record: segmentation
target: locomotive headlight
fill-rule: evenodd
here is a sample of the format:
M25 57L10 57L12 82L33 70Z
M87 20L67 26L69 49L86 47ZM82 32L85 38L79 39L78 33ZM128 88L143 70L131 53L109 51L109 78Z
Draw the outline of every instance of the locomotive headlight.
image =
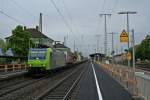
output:
M29 68L30 67L33 65L29 64Z

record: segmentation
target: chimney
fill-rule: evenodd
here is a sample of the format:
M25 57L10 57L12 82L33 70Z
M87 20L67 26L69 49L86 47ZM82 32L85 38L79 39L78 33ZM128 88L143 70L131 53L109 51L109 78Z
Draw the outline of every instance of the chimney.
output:
M26 26L24 26L24 30L26 30Z
M40 31L39 30L39 27L37 26L36 25L36 30Z
M39 31L42 32L42 13L40 13L39 24Z

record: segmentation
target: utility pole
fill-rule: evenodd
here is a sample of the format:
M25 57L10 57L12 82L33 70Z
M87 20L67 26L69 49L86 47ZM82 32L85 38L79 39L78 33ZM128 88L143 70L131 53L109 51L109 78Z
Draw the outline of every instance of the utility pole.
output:
M40 13L39 26L39 30L42 34L42 13Z
M116 33L112 32L113 33L107 33L112 35L112 53L111 51L112 59L112 63L114 63L114 52L115 54L114 49L114 34Z
M80 50L83 51L84 51L84 46L83 48L84 42L84 35L81 35L81 44L78 46L80 46Z
M105 35L104 40L104 51L106 56L107 54L107 16L109 16L110 18L111 14L100 14L100 17L103 17L104 15L104 29L105 33L104 37Z
M133 61L133 69L135 73L135 44L134 33L134 29L132 29L132 49L133 47L132 51Z
M66 46L67 46L68 38L68 33L65 37L64 35L64 41Z
M94 49L95 51L96 54L96 49Z
M90 45L88 43L87 48L88 50L87 51L89 56L90 52Z
M127 16L127 28L128 40L128 50L129 52L130 44L129 39L130 41L129 36L130 38L129 29L130 31L129 24L129 14L136 14L138 12L128 11L125 11L117 13L120 14L126 14ZM128 59L128 67L130 67L130 61Z
M135 70L135 40L134 33L134 29L130 30L132 31L132 53L133 65L133 79L135 80L136 79ZM136 91L136 87L134 85L133 90L134 91Z
M95 36L97 40L97 53L101 50L99 48L100 36L102 36L98 34L96 35Z
M76 49L75 41L74 39L74 54L75 52L75 47Z
M64 44L66 47L66 36L64 36Z
M114 33L113 32L111 33L107 33L110 34L112 35L112 56L114 52Z

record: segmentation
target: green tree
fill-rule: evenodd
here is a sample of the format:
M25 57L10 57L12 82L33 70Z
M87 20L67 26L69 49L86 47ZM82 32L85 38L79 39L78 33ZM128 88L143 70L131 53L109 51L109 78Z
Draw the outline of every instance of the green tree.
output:
M139 58L143 60L146 59L150 59L150 35L147 35L145 39L141 42L141 44L136 47L136 58Z
M81 59L83 59L83 55L82 52L79 52L79 54L81 57Z
M6 44L4 40L0 38L0 48L2 51L2 53L6 51ZM5 62L5 58L0 58L0 64L3 64Z
M0 48L4 51L6 51L6 44L4 40L0 38Z
M27 56L29 48L29 44L31 41L30 42L31 35L32 34L28 32L24 30L23 31L23 27L19 25L13 30L12 31L12 36L10 38L9 42L8 47L12 48L13 51L15 55L23 56Z

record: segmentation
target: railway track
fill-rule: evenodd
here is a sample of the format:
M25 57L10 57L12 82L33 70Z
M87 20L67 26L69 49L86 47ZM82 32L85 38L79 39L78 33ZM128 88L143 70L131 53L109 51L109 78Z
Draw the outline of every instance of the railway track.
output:
M74 88L75 88L77 84L80 80L85 71L85 69L86 68L82 67L74 71L70 74L58 82L52 87L48 89L36 98L36 100L66 100L70 97L72 93Z
M20 84L27 81L30 79L30 77L26 77L27 73L24 73L24 74L19 74L20 75L10 76L10 77L7 77L0 80L0 92L2 89L4 89L4 88L8 88L8 87L14 86L14 85ZM6 77L7 75L5 75ZM1 92L0 93L1 93Z
M0 73L0 82L7 80L8 80L20 77L20 76L24 76L29 72L25 71L20 71L22 72L16 72L10 73L12 72L8 73L10 72L4 73Z
M145 68L137 66L136 68L139 69L146 71L150 71L150 68Z
M28 79L29 81L29 78L22 76L23 77L12 78L14 79L9 79L1 81L0 82L0 90L6 88L10 87L14 85L20 84L27 81Z
M36 97L38 97L38 95L42 93L50 87L54 86L57 83L61 80L65 78L63 77L69 76L67 75L76 70L82 69L81 68L82 64L77 66L66 70L66 69L60 72L56 73L53 75L49 77L44 77L40 79L26 79L26 83L25 80L23 83L23 81L17 84L12 85L8 85L8 88L7 86L3 87L1 87L0 94L0 100L35 100ZM79 74L79 73L80 72L76 73Z
M0 97L1 97L8 94L17 90L25 87L31 84L33 84L44 79L45 79L45 77L43 78L38 79L34 80L36 79L31 79L29 78L16 83L10 84L0 88Z

